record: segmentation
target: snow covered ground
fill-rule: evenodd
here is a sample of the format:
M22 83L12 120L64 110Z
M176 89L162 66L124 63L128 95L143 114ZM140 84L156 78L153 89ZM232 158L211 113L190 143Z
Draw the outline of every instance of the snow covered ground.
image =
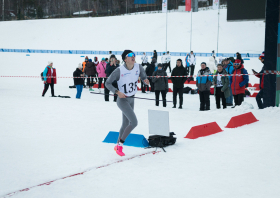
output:
M219 110L215 108L215 99L211 96L211 110L207 112L199 112L199 96L184 94L183 110L172 109L172 103L168 102L167 108L155 107L153 101L135 99L135 109L138 119L138 127L132 132L149 137L148 122L148 109L169 111L170 123L170 130L176 133L177 140L176 145L166 148L166 153L151 154L118 163L99 169L93 169L85 174L57 181L47 186L41 186L17 194L12 197L32 197L77 198L100 197L105 198L118 197L122 198L141 197L166 197L252 198L278 198L280 194L279 147L280 136L278 127L280 108L258 109L254 98L246 98L243 106L232 109ZM90 94L88 89L84 89L81 100L75 100L76 90L67 88L74 83L72 78L59 78L55 90L55 95L69 95L72 99L50 98L50 91L42 98L43 84L40 78L0 78L0 160L0 197L12 192L100 166L109 164L154 150L124 146L125 157L119 157L113 150L114 145L102 143L109 131L118 131L121 123L121 112L110 97L110 102L105 102L102 95ZM0 23L0 27L6 26L6 31L1 33L1 46L8 48L86 49L83 38L78 46L77 40L84 26L76 29L75 21L105 21L110 26L109 21L121 20L125 17L107 17L98 19L74 19L10 22ZM78 63L84 59L78 55L38 54L27 55L20 53L0 53L0 75L38 76L43 70L48 60L54 61L58 76L71 77ZM224 131L207 137L192 140L183 138L193 126L216 121ZM121 50L128 48L147 51L154 49L153 44L148 45L136 38L134 44L125 43L120 39L109 48L102 45L102 40L95 39L96 45L87 49L97 48L101 50ZM224 128L232 116L239 115L251 111L260 122L234 129ZM262 22L240 22L238 26L246 24L259 24L256 31L261 33L248 36L247 51L262 51L261 47L254 46L254 40L264 40ZM39 32L42 36L26 37L26 39L13 40L13 28L22 26L22 32ZM250 74L253 68L258 71L263 67L257 58L252 58L244 63ZM47 23L72 24L72 29L65 37L61 36L65 29ZM149 25L148 16L142 15L142 21L139 16L126 17L126 19ZM95 27L94 35L108 37L107 43L114 37L110 34L104 34ZM245 44L236 37L232 38L240 48L245 50ZM133 37L119 28L115 36ZM154 98L154 94L145 94L138 92L137 97ZM223 49L226 53L239 51L234 46ZM148 40L159 33L153 31L145 33ZM213 45L207 41L205 51L212 51ZM251 84L258 83L258 78L250 76ZM205 57L197 57L198 63L209 60ZM37 30L24 28L33 23ZM167 93L167 100L172 102L172 93ZM161 49L161 43L155 43L157 49ZM50 30L48 38L44 28ZM66 42L66 40L73 37L73 42ZM201 33L201 39L209 36ZM171 13L175 15L182 15L187 13ZM209 12L198 12L203 16ZM172 57L172 64L178 57ZM161 14L151 16L161 18ZM214 32L214 28L205 31ZM117 23L121 27L125 24ZM199 68L197 64L195 74ZM172 33L176 39L176 34Z
M1 48L20 49L38 49L61 50L87 50L122 51L125 49L131 49L135 51L151 51L156 50L161 52L166 50L166 15L163 13L148 14L125 16L90 18L34 20L3 22L0 23L1 34L0 38ZM239 22L226 22L227 13L227 9L222 9L220 16L219 43L219 53L253 53L260 54L264 49L265 22L261 21ZM210 10L193 13L192 36L192 51L199 52L210 53L217 48L218 14L218 10ZM175 12L173 13L168 13L168 29L167 33L168 39L168 43L167 50L173 52L190 52L191 13L185 12Z

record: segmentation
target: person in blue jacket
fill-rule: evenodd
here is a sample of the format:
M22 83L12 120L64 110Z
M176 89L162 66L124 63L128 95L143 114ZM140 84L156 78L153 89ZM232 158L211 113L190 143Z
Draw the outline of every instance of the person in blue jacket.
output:
M226 71L228 74L232 74L232 73L234 69L233 64L229 58L228 57L225 61L225 65L223 67ZM229 106L233 106L233 96L231 88L230 91L230 95L227 99L226 97L226 105ZM231 81L232 77L233 76L229 76L229 80ZM230 88L230 85L229 86Z
M210 110L210 88L212 84L213 80L213 77L211 72L209 68L207 67L205 62L202 62L201 65L201 70L198 71L198 74L196 78L196 85L199 91L200 103L200 111Z

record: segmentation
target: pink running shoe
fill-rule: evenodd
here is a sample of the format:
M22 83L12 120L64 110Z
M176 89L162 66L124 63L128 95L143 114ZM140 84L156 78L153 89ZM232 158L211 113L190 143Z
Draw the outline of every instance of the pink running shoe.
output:
M123 148L122 146L116 145L114 148L114 149L118 155L123 156L124 156L126 155L122 152Z

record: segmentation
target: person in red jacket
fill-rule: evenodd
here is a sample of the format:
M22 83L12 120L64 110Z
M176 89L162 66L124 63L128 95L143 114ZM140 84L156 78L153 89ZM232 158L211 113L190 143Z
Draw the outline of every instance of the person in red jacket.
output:
M49 60L48 65L45 69L43 73L44 81L44 91L43 89L42 97L44 97L44 96L47 91L50 85L51 89L51 93L52 97L57 97L54 94L54 84L58 83L57 82L56 74L56 70L57 69L53 68L53 63L54 62L50 61Z
M263 100L262 102L263 96L264 80L264 74L265 76L264 70L264 66L263 66L261 71L258 73L254 70L252 70L255 76L259 78L260 78L260 86L259 84L260 90L258 94L257 93L256 99L259 109L263 109ZM264 60L265 52L264 52L259 56L259 60L264 64Z
M245 85L248 84L249 80L248 72L247 71L244 67L244 66L239 59L236 59L233 65L234 65L234 69L235 68L232 73L233 75L231 79L230 78L231 84L232 93L234 97L235 106L231 107L233 108L236 106L240 106L243 101L244 96L245 92Z

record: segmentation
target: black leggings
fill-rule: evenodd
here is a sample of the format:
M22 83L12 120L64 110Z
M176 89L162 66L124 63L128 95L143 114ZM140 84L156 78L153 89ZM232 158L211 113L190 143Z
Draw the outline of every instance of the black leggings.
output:
M51 89L51 95L54 96L54 83L49 83L51 84L47 83L44 85L44 89L42 95L43 97L47 91L50 85Z

